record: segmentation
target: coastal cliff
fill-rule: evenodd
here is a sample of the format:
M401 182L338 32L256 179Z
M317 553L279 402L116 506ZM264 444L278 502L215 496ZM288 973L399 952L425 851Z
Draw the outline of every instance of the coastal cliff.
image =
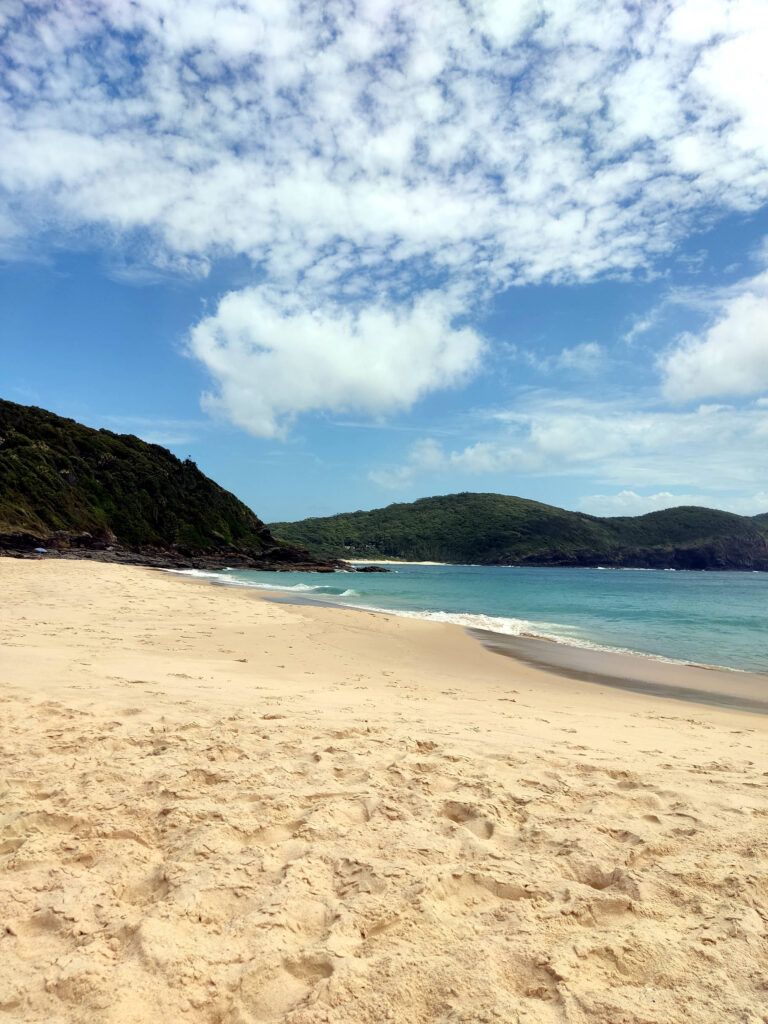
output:
M410 503L289 523L270 523L275 534L309 549L318 555L348 558L426 560L465 564L678 569L768 571L768 515L746 517L714 509L684 506L633 517L600 518L513 496L466 493L426 498Z
M337 559L314 556L301 546L276 539L266 525L243 503L203 474L191 460L180 460L166 449L133 436L93 429L42 409L0 400L0 554L24 556L41 547L58 556L177 568L220 568L226 566L257 569L331 571L344 565Z

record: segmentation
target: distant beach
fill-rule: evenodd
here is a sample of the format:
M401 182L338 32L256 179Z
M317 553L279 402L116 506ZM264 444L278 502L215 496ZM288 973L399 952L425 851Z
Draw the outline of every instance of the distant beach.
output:
M347 559L349 564L358 565L372 564L373 565L423 565L428 566L446 565L451 563L431 561L413 561L394 559Z
M156 1019L311 1024L497 1020L551 1024L573 1006L583 1024L616 1020L742 1024L762 1002L768 842L768 717L574 679L533 666L531 650L562 646L541 641L509 658L497 657L455 625L336 607L278 604L253 590L215 587L149 570L90 562L0 560L5 606L2 628L3 814L0 827L0 905L3 923L0 1004L9 1019L132 1024ZM680 682L707 690L713 673L692 667ZM673 679L681 668L658 663Z

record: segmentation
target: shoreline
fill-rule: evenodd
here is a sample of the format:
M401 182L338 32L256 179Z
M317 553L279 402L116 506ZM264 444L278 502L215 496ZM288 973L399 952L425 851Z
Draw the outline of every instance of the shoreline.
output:
M497 653L504 653L501 649L506 642L508 656L514 656L515 641L531 640L541 644L553 644L574 654L575 665L570 666L564 653L552 660L542 650L537 654L524 650L521 659L546 670L556 671L575 679L590 681L593 676L599 676L601 681L614 680L613 685L620 685L619 680L626 679L632 682L640 673L640 665L649 662L682 669L684 674L691 669L724 674L724 680L734 675L764 682L764 691L758 685L756 693L746 698L752 702L761 700L763 692L768 693L768 671L711 662L701 662L652 651L642 650L537 630L537 623L530 623L528 629L520 632L508 632L502 627L494 628L494 616L473 612L441 612L395 608L372 604L360 604L344 601L344 594L326 595L305 593L318 588L276 583L250 586L237 581L228 582L226 578L217 579L212 575L206 582L223 587L231 586L246 590L251 589L269 598L273 595L289 604L305 604L396 616L417 621L445 623L458 626L481 639L487 632L500 638ZM626 664L618 673L615 667L606 667L611 658L640 659L632 672ZM604 656L606 665L584 665L584 658L592 656L598 660ZM163 570L193 579L192 573L184 570ZM627 688L652 693L656 690L640 690L634 683ZM438 565L442 563L406 563Z
M535 668L571 679L646 695L738 710L751 713L768 714L768 675L723 667L677 662L640 653L597 650L532 636L510 636L485 630L471 628L466 631L488 650Z
M749 713L768 714L768 675L729 667L697 664L629 650L614 650L574 644L542 636L506 634L447 621L445 625L462 630L487 650L550 675L565 679L657 697L738 710ZM282 605L337 609L428 623L436 620L414 614L405 616L392 609L362 608L333 601L275 591L256 592L261 599ZM201 581L219 585L217 581Z
M577 1012L579 1024L603 1024L608 1020L743 1024L764 1001L765 921L768 917L768 716L584 682L509 657L503 660L457 626L323 604L281 602L255 590L183 585L169 574L101 562L0 560L0 727L0 963L0 1008L12 1021L69 1024L141 1024L148 1020L258 1024L430 1024L451 1019L552 1024ZM558 645L530 640L530 651ZM697 682L712 673L690 668Z

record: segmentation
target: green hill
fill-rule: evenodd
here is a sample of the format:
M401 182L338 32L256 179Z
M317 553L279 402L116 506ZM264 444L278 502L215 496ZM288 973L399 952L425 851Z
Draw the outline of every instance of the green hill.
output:
M276 538L250 509L199 471L193 461L181 461L165 448L106 430L95 430L42 409L0 400L0 551L22 551L38 544L71 554L91 552L122 560L200 564L229 563L269 563L286 564L316 562L307 552Z
M348 558L426 560L460 563L583 566L590 565L687 568L768 569L768 515L750 518L707 508L685 506L634 517L600 518L516 497L483 493L463 493L422 499L411 503L290 523L273 523L270 528L281 538L304 545L318 555Z

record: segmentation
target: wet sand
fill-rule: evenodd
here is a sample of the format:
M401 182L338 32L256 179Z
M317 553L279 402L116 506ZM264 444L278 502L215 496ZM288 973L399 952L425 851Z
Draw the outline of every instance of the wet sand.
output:
M764 714L768 713L768 675L730 670L721 668L672 662L639 655L596 650L552 642L541 638L511 636L470 628L469 633L491 651L514 659L526 665L567 678L663 698L671 698L738 710Z
M478 641L485 649L551 676L668 699L672 699L761 714L768 714L768 675L719 667L678 662L640 654L609 651L566 644L535 636L517 636L486 630L456 626ZM266 595L264 599L278 604L333 609L341 606L317 598L295 595ZM373 613L395 618L394 613Z

